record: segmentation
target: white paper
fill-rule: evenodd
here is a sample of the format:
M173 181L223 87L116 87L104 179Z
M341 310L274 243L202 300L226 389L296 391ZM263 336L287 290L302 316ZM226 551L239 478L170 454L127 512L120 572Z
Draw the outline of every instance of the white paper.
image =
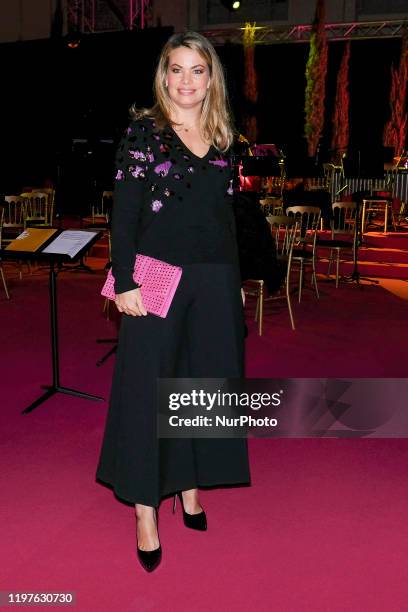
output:
M43 253L66 254L72 258L89 242L98 233L96 232L79 230L65 230L59 235L42 251Z

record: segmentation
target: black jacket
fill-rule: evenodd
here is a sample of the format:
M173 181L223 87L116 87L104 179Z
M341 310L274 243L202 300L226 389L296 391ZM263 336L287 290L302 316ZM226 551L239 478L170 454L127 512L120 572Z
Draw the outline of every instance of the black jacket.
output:
M268 291L273 294L283 285L285 270L277 259L275 244L272 237L270 226L263 213L257 201L249 193L239 192L234 195L234 207L241 277L242 282L248 279L261 279L265 281Z

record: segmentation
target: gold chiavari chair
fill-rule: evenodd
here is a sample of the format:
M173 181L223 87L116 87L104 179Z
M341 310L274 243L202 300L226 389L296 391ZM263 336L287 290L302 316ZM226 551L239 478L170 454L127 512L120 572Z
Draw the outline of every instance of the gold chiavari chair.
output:
M47 214L49 226L52 226L54 221L55 198L56 192L54 188L42 188L40 191L44 193L48 194L48 216Z
M293 216L298 223L298 234L295 241L295 245L292 258L294 262L299 264L299 280L298 301L301 301L303 282L303 275L305 266L311 265L312 269L312 283L314 287L317 299L319 299L319 293L317 284L316 269L316 251L317 233L320 228L321 214L321 208L312 206L293 206L287 207L286 212L288 216ZM307 247L311 247L310 252Z
M269 215L267 219L271 227L271 231L275 244L278 261L286 267L284 286L285 290L284 296L279 290L276 295L269 295L265 296L265 282L261 279L247 279L243 284L245 294L256 298L256 306L255 319L258 323L258 333L260 337L263 332L264 303L273 300L286 299L292 329L295 330L295 325L291 306L290 293L290 279L293 247L297 232L298 225L293 218L281 215Z
M111 215L113 198L113 191L103 191L100 199L97 204L92 205L91 210L91 214L82 218L81 221L81 225L84 227L90 227L107 226L109 223Z
M405 221L407 224L408 220L408 203L404 201L401 201L400 206L399 212L397 214L397 221L396 228L400 227L402 222Z
M388 223L389 215L391 218L391 223L394 229L395 229L392 206L392 200L372 198L368 198L362 200L361 230L363 235L365 233L370 225L378 228L377 224L373 222L375 218L378 218L378 215L383 215L384 222L383 229L384 234L386 234L388 229Z
M10 296L8 290L6 279L4 272L2 261L0 255L0 274L5 294L7 299L10 299ZM0 249L3 248L2 239L2 235L4 216L4 206L0 206Z
M31 226L40 227L51 227L52 223L53 211L50 206L50 194L44 191L33 191L21 193L21 197L25 200L26 209L25 226L27 227Z
M357 242L357 229L356 222L357 204L353 202L344 201L346 202L334 202L332 206L333 216L331 223L331 239L318 239L317 244L317 250L321 247L330 249L327 275L330 276L331 265L334 260L336 261L336 289L339 285L339 280L340 256L342 252L347 251L351 252L354 260L356 253L355 253ZM343 237L336 239L340 235ZM333 256L336 252L336 257Z
M26 203L23 197L16 195L8 195L4 197L4 206L3 237L3 243L8 243L21 233L25 229L26 207Z
M99 202L91 206L91 214L81 218L81 227L89 229L103 230L103 234L101 240L106 239L108 242L108 248L110 253L110 243L111 239L110 228L110 223L113 201L113 191L104 190L101 195ZM109 260L110 262L110 255Z
M8 195L4 197L3 217L2 226L2 243L3 247L6 246L20 234L24 231L25 227L26 211L26 202L23 197L16 195ZM18 262L19 270L19 278L22 279L22 261ZM27 264L30 273L31 271L30 261Z
M278 197L270 197L268 196L260 200L261 208L265 216L272 215L283 215L283 205L282 198Z

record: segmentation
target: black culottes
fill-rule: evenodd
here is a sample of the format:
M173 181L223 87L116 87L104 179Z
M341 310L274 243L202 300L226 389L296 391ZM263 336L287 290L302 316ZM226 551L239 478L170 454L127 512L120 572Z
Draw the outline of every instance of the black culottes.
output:
M122 316L110 403L96 476L98 480L111 485L118 497L133 504L138 503L157 507L162 497L175 492L203 486L250 483L247 443L245 438L215 438L173 439L157 437L156 384L159 377L175 377L214 378L243 377L244 338L244 320L238 267L228 264L191 264L182 266L183 273L167 317L163 319L153 315L142 317Z

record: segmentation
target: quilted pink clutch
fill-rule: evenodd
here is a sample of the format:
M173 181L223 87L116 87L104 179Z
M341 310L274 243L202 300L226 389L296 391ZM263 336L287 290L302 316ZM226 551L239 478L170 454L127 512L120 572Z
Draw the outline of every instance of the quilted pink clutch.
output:
M148 256L137 254L136 257L133 278L135 282L141 285L140 289L144 305L147 311L152 314L165 318L167 314L182 274L182 269L178 267ZM114 289L114 279L111 268L101 292L104 297L112 300L116 297Z

